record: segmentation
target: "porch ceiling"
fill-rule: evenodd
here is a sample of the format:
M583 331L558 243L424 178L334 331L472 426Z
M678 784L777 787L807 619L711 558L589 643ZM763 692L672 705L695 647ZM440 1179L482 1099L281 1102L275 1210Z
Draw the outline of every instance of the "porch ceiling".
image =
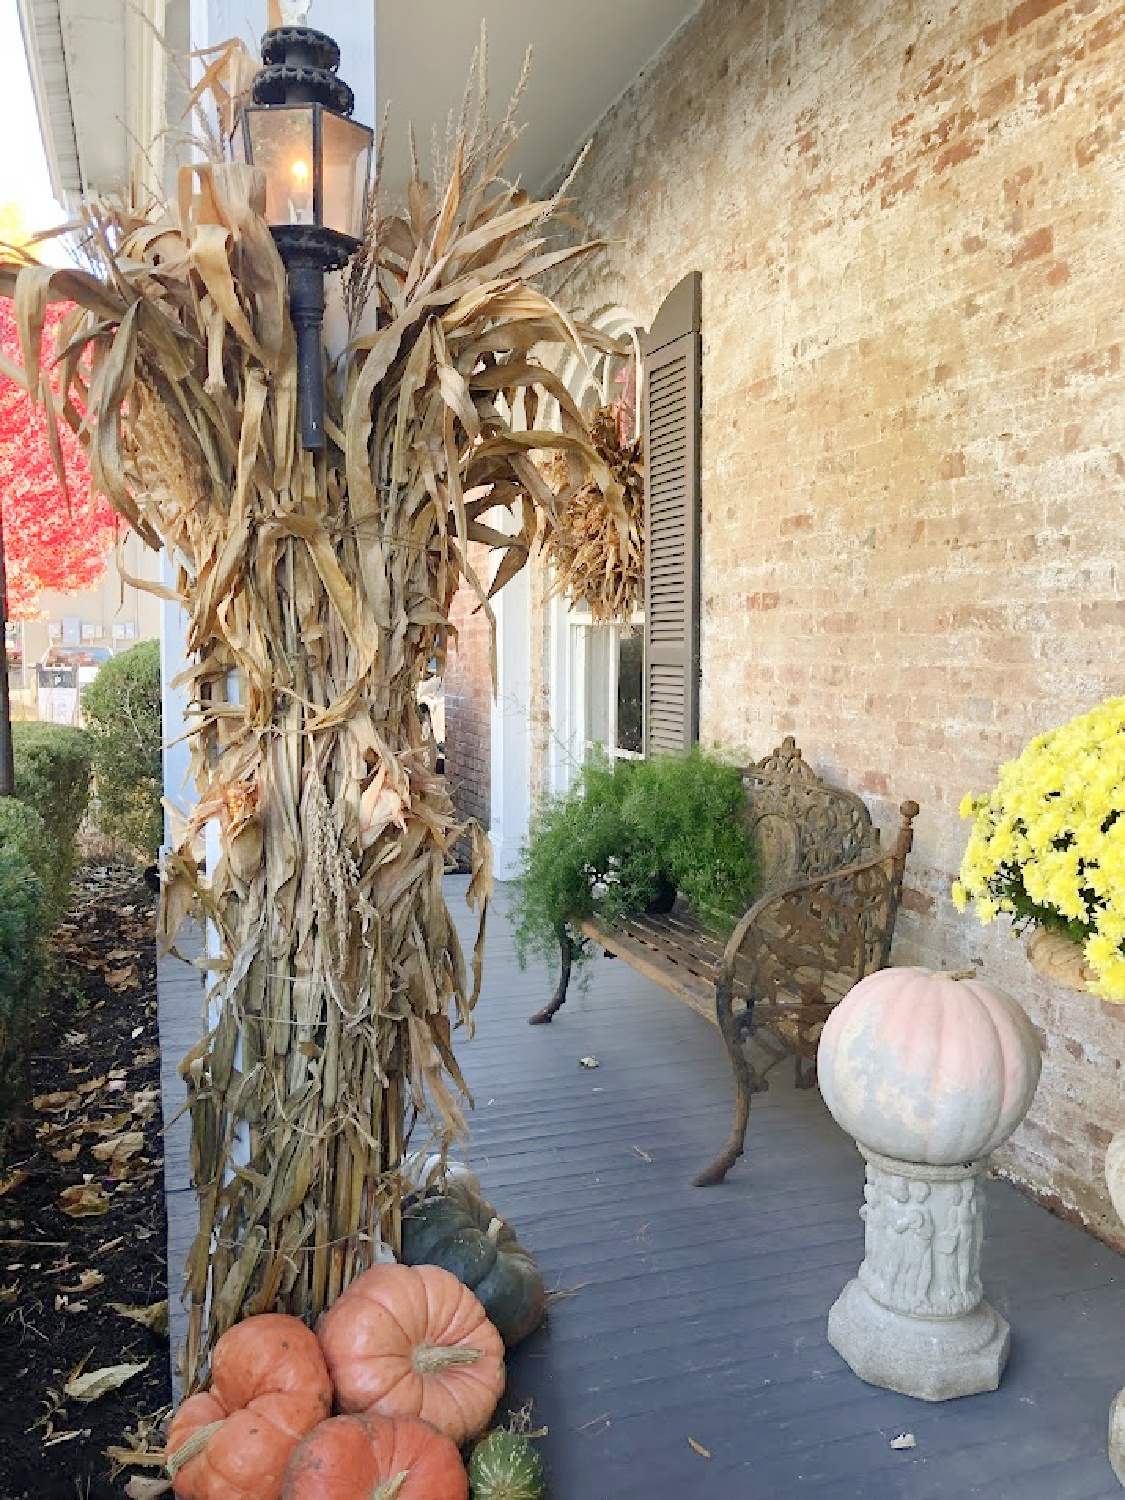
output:
M413 121L423 162L428 162L432 125L443 135L449 111L458 112L470 58L477 41L482 16L487 19L493 116L502 111L516 83L528 44L533 47L532 72L521 117L529 124L510 167L531 191L539 190L587 137L595 123L699 4L700 0L560 0L554 3L505 0L471 3L466 0L377 0L376 81L380 115L385 104L392 106L383 179L393 192L404 189L408 173L407 121Z

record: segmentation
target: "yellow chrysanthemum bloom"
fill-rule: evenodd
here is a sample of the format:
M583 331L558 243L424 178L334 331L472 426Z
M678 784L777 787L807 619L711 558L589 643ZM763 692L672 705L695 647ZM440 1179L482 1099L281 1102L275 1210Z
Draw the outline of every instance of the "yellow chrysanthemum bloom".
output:
M1003 911L1020 921L1060 926L1084 941L1086 959L1098 975L1091 992L1125 1003L1125 698L1113 698L1060 727L1033 738L1018 758L1001 766L996 787L989 795L969 793L961 801L960 814L974 821L951 897L960 911L972 900L978 918L987 924Z

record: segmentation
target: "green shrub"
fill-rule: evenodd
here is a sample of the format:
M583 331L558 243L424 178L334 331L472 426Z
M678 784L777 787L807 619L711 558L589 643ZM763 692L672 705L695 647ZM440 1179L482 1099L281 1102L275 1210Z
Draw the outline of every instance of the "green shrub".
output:
M51 862L44 880L47 917L51 930L62 919L67 907L70 882L77 858L76 836L89 802L92 745L85 731L44 723L16 723L12 724L17 798L34 808L42 820Z
M0 847L15 853L28 865L42 883L48 880L51 867L51 852L43 821L38 812L32 806L16 797L0 797Z
M162 728L159 642L143 642L105 663L83 696L83 707L93 744L98 826L116 843L155 861L163 837L162 788Z
M35 810L14 798L0 798L0 1121L9 1114L13 1099L20 1095L18 1060L25 1046L27 1022L43 994L47 958L48 916L42 872L49 869L50 855L42 821Z
M743 794L739 770L695 749L688 756L658 755L647 760L610 763L601 755L586 763L568 794L548 801L535 815L522 851L512 916L517 954L522 964L531 952L552 958L565 926L577 951L582 949L576 923L596 912L610 919L671 903L677 888L707 922L727 929L753 903L758 864L742 818Z

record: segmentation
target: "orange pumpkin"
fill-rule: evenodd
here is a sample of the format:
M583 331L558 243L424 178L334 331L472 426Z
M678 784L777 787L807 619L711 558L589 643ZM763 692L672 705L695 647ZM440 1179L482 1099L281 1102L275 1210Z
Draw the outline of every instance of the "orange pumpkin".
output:
M294 1450L286 1474L282 1500L393 1500L469 1500L468 1477L457 1448L451 1440L420 1419L404 1417L390 1418L371 1413L357 1416L338 1416L320 1424Z
M167 1462L175 1493L183 1500L279 1500L286 1465L298 1441L332 1411L332 1384L315 1335L298 1319L284 1314L261 1314L235 1325L218 1339L212 1357L212 1388L188 1398L173 1417L166 1444Z
M373 1411L386 1415L422 1417L459 1445L484 1430L505 1389L504 1344L475 1295L452 1274L438 1267L380 1264L356 1278L322 1320L318 1331L324 1358L336 1388L338 1404L345 1413Z

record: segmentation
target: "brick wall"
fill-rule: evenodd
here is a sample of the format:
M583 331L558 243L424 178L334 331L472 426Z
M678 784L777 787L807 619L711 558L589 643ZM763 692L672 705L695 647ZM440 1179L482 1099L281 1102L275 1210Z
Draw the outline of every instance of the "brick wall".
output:
M1023 0L1019 3L892 0L708 0L597 128L593 152L574 185L578 208L611 245L566 286L586 314L615 302L650 320L666 292L692 267L704 273L702 739L756 757L792 731L819 771L861 789L885 828L904 796L923 805L895 959L957 969L975 960L1023 1001L1044 1038L1044 1078L1031 1116L1002 1159L1007 1172L1123 1245L1101 1178L1105 1142L1125 1124L1125 1012L1039 981L1009 932L957 916L947 894L967 833L956 812L963 792L992 786L998 766L1036 733L1124 688L1125 376L1125 5L1119 0Z
M490 727L492 696L488 622L470 588L463 584L453 601L450 617L458 636L448 653L444 678L445 717L445 771L456 810L462 818L476 818L486 830L490 825L491 749ZM480 579L489 577L488 550L481 544L469 543L469 559Z

